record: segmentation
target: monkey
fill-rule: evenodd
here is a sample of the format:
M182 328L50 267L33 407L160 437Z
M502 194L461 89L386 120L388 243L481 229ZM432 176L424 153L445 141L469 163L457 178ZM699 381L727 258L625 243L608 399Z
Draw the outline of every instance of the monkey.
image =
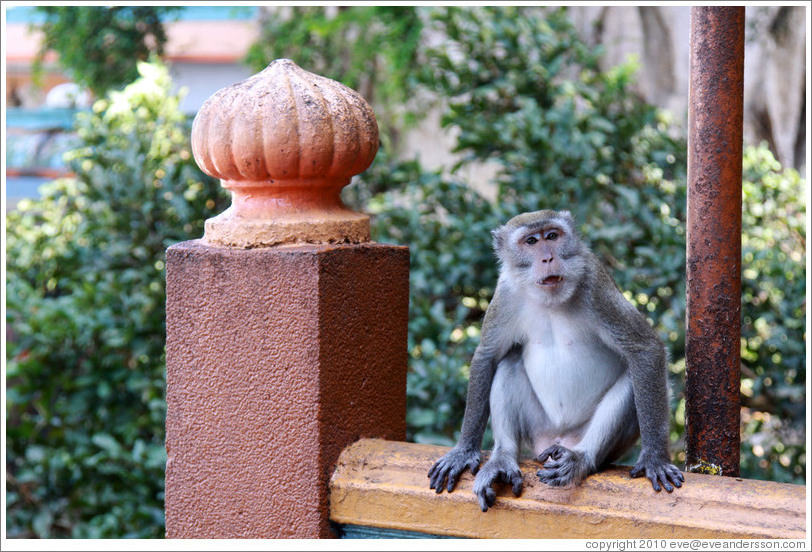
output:
M529 448L541 464L536 476L549 486L570 487L620 457L641 437L641 450L630 477L647 476L656 492L681 487L685 476L670 461L666 348L644 316L624 297L611 275L579 235L570 212L543 210L518 215L491 233L500 268L493 299L485 311L479 343L472 358L466 403L459 440L429 471L430 489L452 491L466 467L475 475L474 490L483 513L496 502L494 483L509 483L515 496L520 496L524 480L517 461L523 446ZM494 443L489 459L480 471L482 438L490 416Z

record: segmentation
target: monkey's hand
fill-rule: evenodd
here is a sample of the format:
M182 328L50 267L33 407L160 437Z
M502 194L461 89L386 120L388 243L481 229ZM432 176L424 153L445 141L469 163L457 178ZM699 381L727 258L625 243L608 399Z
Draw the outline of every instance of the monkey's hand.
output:
M589 465L583 453L573 451L560 445L554 445L544 450L536 459L544 465L544 469L536 471L540 481L551 486L567 486L579 483L591 470Z
M481 510L485 512L495 503L496 495L493 484L499 482L503 482L511 485L514 496L519 496L522 490L523 480L523 475L515 459L509 455L494 453L476 477L474 485L474 492L477 496Z
M630 472L631 477L635 478L645 474L650 480L655 491L659 491L663 488L670 493L674 490L674 486L681 487L684 477L677 467L672 464L666 459L651 454L643 450L640 455L637 462Z
M477 474L481 460L481 452L477 449L473 449L463 448L458 445L454 447L439 460L434 465L429 471L428 476L430 479L430 488L435 489L438 494L446 487L448 493L452 492L457 482L459 477L466 468L470 469L472 474Z

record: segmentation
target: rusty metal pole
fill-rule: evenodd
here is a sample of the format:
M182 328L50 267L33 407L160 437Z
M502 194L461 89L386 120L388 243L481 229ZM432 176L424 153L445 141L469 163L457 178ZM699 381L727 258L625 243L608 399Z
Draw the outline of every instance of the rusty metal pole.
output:
M740 453L740 396L742 145L744 36L745 7L705 7L691 8L688 164L686 384L686 463L688 471L738 477Z

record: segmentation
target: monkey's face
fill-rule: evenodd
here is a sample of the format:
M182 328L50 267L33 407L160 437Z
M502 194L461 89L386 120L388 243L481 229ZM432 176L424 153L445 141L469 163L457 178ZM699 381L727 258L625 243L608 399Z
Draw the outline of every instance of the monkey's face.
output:
M556 306L567 302L573 295L581 281L585 268L585 261L581 251L581 242L575 231L571 218L568 213L543 212L521 215L494 232L496 249L508 279L516 289L544 306ZM521 217L530 218L524 221Z

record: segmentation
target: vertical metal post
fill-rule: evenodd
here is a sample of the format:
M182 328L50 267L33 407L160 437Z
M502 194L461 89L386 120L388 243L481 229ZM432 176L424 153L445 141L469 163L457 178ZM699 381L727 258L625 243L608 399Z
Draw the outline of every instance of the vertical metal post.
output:
M686 387L686 447L688 471L734 476L739 475L740 419L741 252L743 75L745 7L705 7L691 8L688 164Z

